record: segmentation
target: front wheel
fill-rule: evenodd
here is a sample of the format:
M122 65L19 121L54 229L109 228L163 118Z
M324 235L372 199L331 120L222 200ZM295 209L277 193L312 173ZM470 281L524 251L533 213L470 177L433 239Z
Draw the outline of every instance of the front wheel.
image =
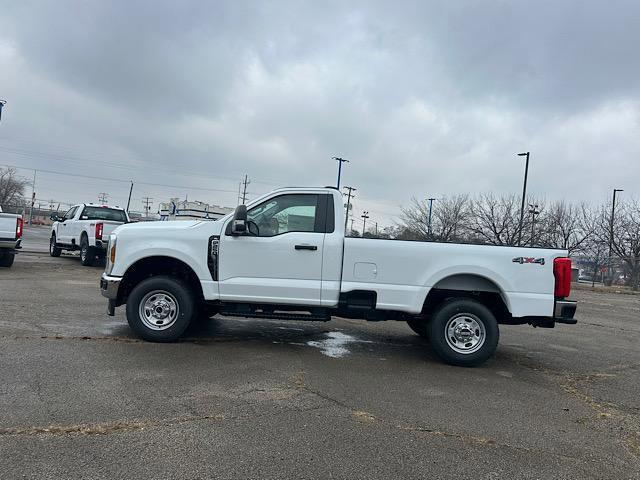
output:
M430 323L430 338L432 347L438 356L445 362L453 365L470 367L479 365L486 361L496 350L499 338L499 330L497 321L491 311L484 305L472 299L457 299L453 298L443 303L435 312Z
M158 276L144 280L134 288L127 299L126 312L128 323L137 335L145 340L156 342L169 342L177 340L185 331L191 322L197 310L194 296L190 289L176 279L166 276Z

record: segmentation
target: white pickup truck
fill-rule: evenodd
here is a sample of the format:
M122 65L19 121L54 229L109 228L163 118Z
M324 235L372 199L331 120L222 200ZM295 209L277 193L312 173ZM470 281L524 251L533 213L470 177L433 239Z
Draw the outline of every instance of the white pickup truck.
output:
M17 250L21 248L21 240L23 232L23 220L21 215L14 214L2 213L2 209L0 206L0 267L12 267Z
M55 213L50 216L54 222L51 231L49 252L52 257L58 257L65 250L80 250L80 259L83 266L91 266L97 257L104 257L110 232L129 221L126 211L121 208L104 205L84 204L73 205L61 218Z
M434 350L447 363L468 366L481 364L495 351L499 337L499 324L528 324L541 327L554 327L556 323L575 324L576 303L567 299L570 293L571 264L566 251L541 249L401 241L344 237L343 196L333 188L287 188L272 192L214 222L205 221L140 223L119 227L110 235L106 268L99 284L103 295L108 298L108 314L113 315L115 307L126 304L127 319L134 332L146 341L175 341L198 315L219 313L228 316L327 321L333 316L371 320L405 320L414 331L429 339Z

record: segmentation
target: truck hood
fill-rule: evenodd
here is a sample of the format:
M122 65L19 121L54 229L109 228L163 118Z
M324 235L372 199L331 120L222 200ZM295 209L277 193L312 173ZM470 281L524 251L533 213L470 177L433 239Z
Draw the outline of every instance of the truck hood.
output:
M218 234L222 227L221 222L215 221L207 221L205 222L197 220L191 221L183 221L160 221L131 223L122 225L116 228L113 233L118 235L130 233L134 235L138 235L147 233L161 237L164 233L175 233L199 227L205 224L211 226L216 225Z

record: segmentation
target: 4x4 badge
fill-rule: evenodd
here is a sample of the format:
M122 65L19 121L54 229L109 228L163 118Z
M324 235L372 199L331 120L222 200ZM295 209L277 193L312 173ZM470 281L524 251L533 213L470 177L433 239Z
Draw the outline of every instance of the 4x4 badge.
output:
M545 260L544 258L524 257L515 257L517 258L513 258L512 262L514 263L525 264L538 264L543 265L545 264Z

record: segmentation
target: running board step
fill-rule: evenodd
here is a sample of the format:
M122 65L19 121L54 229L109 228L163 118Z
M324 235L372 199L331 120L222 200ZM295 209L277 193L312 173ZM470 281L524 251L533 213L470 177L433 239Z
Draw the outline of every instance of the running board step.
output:
M296 312L269 311L255 310L250 311L239 309L220 309L219 314L226 316L230 316L250 318L258 318L271 319L305 321L321 321L325 322L331 320L331 316L327 313L321 314L316 314Z

